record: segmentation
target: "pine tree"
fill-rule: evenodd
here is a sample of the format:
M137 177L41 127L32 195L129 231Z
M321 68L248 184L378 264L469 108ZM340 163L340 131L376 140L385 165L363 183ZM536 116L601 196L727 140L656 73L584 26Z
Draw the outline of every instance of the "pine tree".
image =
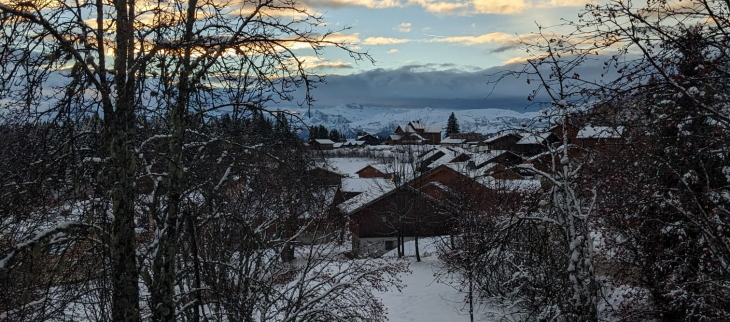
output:
M454 113L452 112L449 117L447 123L446 134L459 133L460 133L460 130L458 122Z
M333 141L334 142L339 142L341 137L341 134L336 129L332 129L329 133L329 139Z

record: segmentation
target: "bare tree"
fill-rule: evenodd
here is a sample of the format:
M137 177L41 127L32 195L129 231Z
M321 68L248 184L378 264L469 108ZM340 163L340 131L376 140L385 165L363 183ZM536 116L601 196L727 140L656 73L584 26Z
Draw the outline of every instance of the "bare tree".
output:
M100 149L86 161L99 165L98 171L91 173L87 189L66 189L75 194L66 198L39 175L22 182L38 187L44 207L33 207L23 221L10 224L23 227L3 242L9 246L0 253L0 271L14 271L35 247L82 247L74 238L80 238L93 249L98 249L103 260L87 278L101 277L110 281L111 294L99 294L97 311L99 320L135 321L146 315L140 307L140 265L151 265L141 270L153 296L149 308L154 319L171 320L176 319L175 286L180 237L194 219L186 207L197 185L190 169L199 166L212 142L227 142L198 132L212 112L232 109L236 118L242 106L261 106L264 102L293 99L292 92L298 85L308 90L302 103L310 103L308 88L321 77L308 72L293 48L302 45L315 53L328 45L341 48L356 58L370 58L347 49L346 44L330 40L334 32L320 32L321 16L308 12L292 1L246 1L240 6L212 1L184 1L140 3L133 1L67 3L58 1L42 2L26 1L0 4L0 23L3 35L0 53L0 98L4 101L6 122L33 125L42 122L63 125L70 131L52 133L65 140L49 151L47 146L30 165L34 169L48 169L47 165L56 163L68 168L85 159L74 149L77 138L98 135ZM20 311L51 305L55 311L36 314L63 314L65 305L87 302L81 289L64 301L50 294L43 296L34 285L28 287L29 295L4 308L3 316L14 319ZM138 235L135 222L141 219L151 225L153 263L139 263L137 256ZM139 216L140 192L136 183L139 174L151 180L153 205L145 216ZM98 129L93 132L80 132L72 124L82 116L98 115ZM18 199L3 214L3 219L23 204L26 189L8 180L9 185L19 190ZM140 125L155 118L163 130L144 138ZM61 208L80 204L90 204L59 224ZM50 270L42 284L50 288L58 282L53 276L57 270ZM227 182L230 171L218 177L220 183ZM71 184L60 180L60 186ZM35 220L41 225L28 225Z

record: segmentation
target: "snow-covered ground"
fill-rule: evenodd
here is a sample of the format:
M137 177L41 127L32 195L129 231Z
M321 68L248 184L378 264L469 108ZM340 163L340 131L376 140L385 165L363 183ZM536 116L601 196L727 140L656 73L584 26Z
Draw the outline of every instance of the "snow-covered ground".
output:
M383 301L388 310L388 317L390 322L449 322L470 321L464 293L459 292L454 285L436 276L442 265L437 257L435 243L441 242L441 237L421 239L419 246L422 258L422 262L416 262L415 255L415 242L405 242L405 250L406 260L410 262L411 273L402 273L399 277L406 286L400 293L396 290L376 293ZM475 321L497 321L496 317L488 313L497 309L485 305L477 306ZM397 261L397 254L394 250L383 256Z

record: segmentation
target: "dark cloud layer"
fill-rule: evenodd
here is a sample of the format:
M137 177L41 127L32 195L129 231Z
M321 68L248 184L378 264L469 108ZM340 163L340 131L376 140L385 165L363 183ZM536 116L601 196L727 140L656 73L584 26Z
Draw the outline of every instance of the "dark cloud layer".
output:
M342 76L327 76L325 84L321 84L313 91L316 101L315 106L324 107L350 103L375 106L406 107L423 107L461 109L488 108L501 108L522 111L534 111L540 109L539 105L526 99L536 84L527 84L525 78L507 77L495 84L501 71L522 69L522 66L516 65L501 66L483 70L444 69L446 66L426 65L411 65L395 69L376 69L357 74ZM597 62L581 68L581 77L600 77L602 63ZM538 100L547 100L542 95Z

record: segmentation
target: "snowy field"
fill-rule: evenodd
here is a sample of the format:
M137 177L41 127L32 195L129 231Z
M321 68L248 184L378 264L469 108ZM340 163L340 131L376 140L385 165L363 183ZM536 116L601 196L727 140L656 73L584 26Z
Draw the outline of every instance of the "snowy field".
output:
M464 293L459 292L450 282L438 280L436 274L441 268L441 262L437 259L435 243L442 239L438 238L425 238L418 243L421 252L422 262L416 262L415 255L415 245L413 241L405 243L405 254L410 264L409 268L413 273L403 273L399 276L406 286L401 292L394 290L376 293L383 301L388 310L388 317L390 322L449 322L470 321ZM489 313L497 309L481 305L475 315L475 321L496 321L499 319ZM395 259L398 253L394 250L383 256Z

